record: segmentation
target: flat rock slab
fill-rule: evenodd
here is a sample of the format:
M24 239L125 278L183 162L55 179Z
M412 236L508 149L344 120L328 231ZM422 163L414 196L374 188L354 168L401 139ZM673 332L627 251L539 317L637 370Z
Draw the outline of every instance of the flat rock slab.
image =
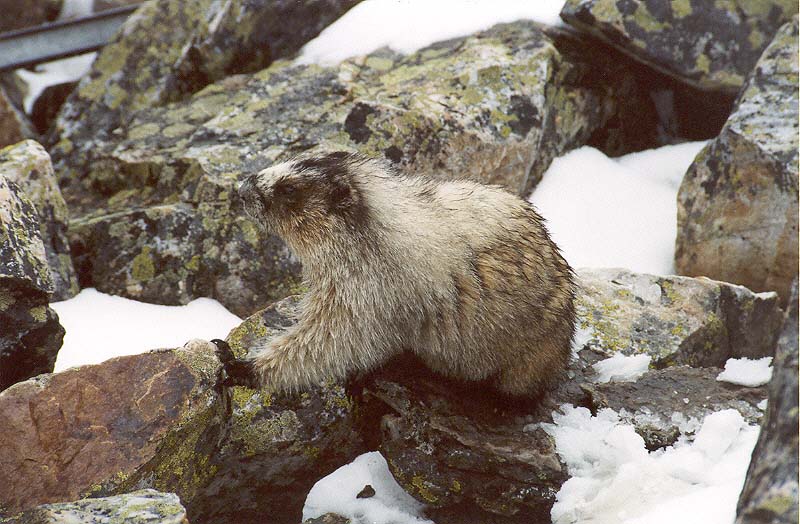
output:
M42 505L8 518L0 517L0 524L159 524L188 524L186 512L176 494L163 493L150 489L145 489L130 493L109 497L85 499L80 501Z
M115 490L128 491L126 484L144 486L170 485L172 490L189 497L193 483L211 474L204 465L202 452L219 436L213 432L224 414L224 406L212 388L220 365L214 355L213 345L207 342L189 344L186 348L115 358L98 365L73 368L58 374L43 375L15 385L0 393L0 489L0 506L6 515L44 503L73 500L89 495L107 494Z
M652 67L701 89L736 92L779 27L799 11L797 3L791 0L776 0L755 2L751 0L683 0L668 2L657 0L629 1L605 0L568 0L560 15L568 23L601 39Z
M677 272L687 275L700 275L744 285L756 291L777 291L785 304L798 267L798 22L796 16L793 21L784 25L764 52L742 90L733 112L719 135L700 152L683 179L678 195L678 230L675 257Z

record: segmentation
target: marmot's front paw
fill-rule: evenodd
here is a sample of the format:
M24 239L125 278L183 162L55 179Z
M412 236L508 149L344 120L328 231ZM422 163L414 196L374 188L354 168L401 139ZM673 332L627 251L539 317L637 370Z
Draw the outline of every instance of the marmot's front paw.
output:
M243 386L251 388L257 388L258 384L253 361L248 359L236 359L230 347L225 341L218 339L210 341L215 344L217 348L217 355L223 365L223 371L219 378L218 385L222 387Z

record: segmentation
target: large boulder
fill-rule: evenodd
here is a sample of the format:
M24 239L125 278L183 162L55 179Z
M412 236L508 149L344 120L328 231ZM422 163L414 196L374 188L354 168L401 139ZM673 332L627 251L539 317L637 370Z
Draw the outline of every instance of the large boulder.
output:
M143 487L152 487L177 493L183 500L191 499L195 489L215 472L207 466L225 419L225 407L214 387L220 364L214 354L214 346L206 342L194 342L181 349L115 358L98 365L73 368L57 374L44 375L16 384L0 393L0 501L0 507L6 515L44 503L74 500L83 497L123 493Z
M738 502L736 524L793 524L798 522L798 304L797 285L795 281L773 365L773 376L769 385L769 403L759 438L754 450L744 486Z
M53 284L40 231L39 220L35 208L17 185L0 174L0 327L0 390L29 377L52 371L64 334L57 315L48 305L49 297L53 290Z
M785 302L798 267L798 22L796 18L782 27L762 56L741 93L734 110L719 136L701 151L683 179L678 196L678 230L675 259L678 272L687 275L700 275L744 285L756 291L775 290Z
M68 209L59 188L49 155L36 141L28 140L0 150L0 174L18 185L35 207L38 217L41 236L45 249L46 257L54 287L52 300L57 301L72 298L79 290L77 278L72 262L67 234L69 215Z
M305 150L349 149L384 158L409 172L439 178L466 178L502 185L512 191L526 195L556 155L584 142L623 106L639 99L628 90L621 94L614 83L626 84L622 71L606 76L616 80L604 84L595 68L566 59L534 22L500 25L479 34L438 43L406 57L384 50L328 68L278 63L252 76L232 76L207 87L186 101L139 112L111 135L94 135L90 150L66 155L71 146L55 153L74 175L64 194L81 216L73 222L71 237L80 274L101 290L159 303L183 303L197 296L213 296L241 316L297 288L299 266L278 240L264 237L244 216L234 185L238 174L256 171Z
M0 524L96 524L101 522L105 524L188 524L185 510L177 496L171 493L163 493L150 489L144 489L121 495L101 498L93 498L70 502L41 505L8 518L0 517Z
M659 368L676 364L723 367L728 358L759 358L773 355L782 315L775 292L754 293L743 287L707 279L639 274L622 269L581 269L578 273L581 290L576 301L577 323L576 344L580 347L588 347L609 356L616 353L628 355L647 354L652 358L652 365Z
M56 159L61 162L66 155L78 160L127 121L136 110L178 100L228 75L259 70L279 58L290 57L304 44L360 0L235 0L224 2L213 0L166 0L145 2L128 20L112 41L100 52L91 69L63 106L51 137L58 142L54 150ZM65 181L70 178L71 172L58 167L59 174ZM74 167L68 162L64 167Z
M566 22L603 40L650 66L701 89L736 92L779 27L798 13L798 4L792 0L719 0L712 2L701 0L682 0L667 2L658 0L628 1L606 0L568 0L560 15Z

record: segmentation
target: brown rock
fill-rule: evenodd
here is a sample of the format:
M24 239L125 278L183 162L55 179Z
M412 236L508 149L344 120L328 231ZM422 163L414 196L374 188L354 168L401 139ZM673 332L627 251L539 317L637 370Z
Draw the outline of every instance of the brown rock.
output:
M25 114L16 107L12 102L2 86L0 86L0 148L17 142L35 136L32 126Z
M0 18L0 32L4 32L43 24L55 20L62 9L63 0L27 0L23 1L15 0L0 0L0 12L3 14Z

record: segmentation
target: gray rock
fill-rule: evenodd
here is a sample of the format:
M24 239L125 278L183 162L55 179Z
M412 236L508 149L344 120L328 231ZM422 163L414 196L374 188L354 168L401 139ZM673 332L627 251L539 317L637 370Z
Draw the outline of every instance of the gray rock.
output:
M675 260L678 272L687 275L700 275L744 285L756 291L776 290L785 303L791 283L797 274L798 258L798 42L798 23L796 19L782 27L762 56L743 89L734 110L719 136L700 152L685 176L678 194L678 231Z
M0 390L29 377L52 371L64 334L55 312L48 307L48 298L54 289L41 236L39 222L35 208L16 184L0 174L0 327Z
M756 2L749 0L719 0L712 2L701 0L684 0L665 2L657 0L629 1L603 0L568 0L560 15L568 23L605 41L652 67L702 89L736 92L779 27L799 11L797 3L790 0L775 0Z
M176 494L170 493L162 493L150 488L112 497L86 499L72 502L41 505L9 518L0 518L0 524L93 524L99 523L108 524L188 524L186 512Z
M648 353L652 358L651 365L658 368L676 364L704 367L723 367L728 358L772 356L782 318L776 293L754 293L743 287L707 279L639 274L622 269L583 269L578 271L581 288L576 304L578 313L576 343L580 347L588 347L607 356L620 352L627 355Z
M57 301L70 298L79 292L77 276L72 262L67 234L69 214L66 204L59 188L49 156L42 146L30 139L0 150L0 173L20 187L36 209L47 261L54 286L52 300Z
M798 520L798 304L797 281L795 281L789 301L789 305L773 363L773 376L769 386L769 403L738 504L736 524L795 524Z

